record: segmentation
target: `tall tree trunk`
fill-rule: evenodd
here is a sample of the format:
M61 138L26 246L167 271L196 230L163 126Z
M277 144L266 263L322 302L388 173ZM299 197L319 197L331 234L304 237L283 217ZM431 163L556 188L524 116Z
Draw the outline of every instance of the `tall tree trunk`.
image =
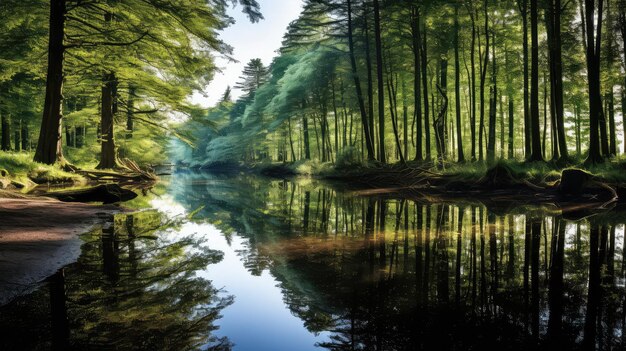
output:
M619 7L619 23L620 31L622 34L622 48L624 51L624 59L623 64L626 69L626 1L622 0ZM622 124L622 140L626 140L626 74L624 74L624 83L622 86ZM624 145L624 153L626 153L626 145Z
M568 159L569 156L567 146L565 130L563 92L563 82L561 24L561 15L562 9L561 0L551 0L547 8L548 15L546 16L548 39L550 68L551 90L551 104L555 115L556 125L556 135L558 142L559 159Z
M469 12L472 25L472 33L470 54L471 68L471 83L470 87L471 111L470 122L471 144L471 158L472 162L476 161L476 92L476 84L475 61L475 55L476 31L476 25L474 15L474 11L468 6L468 12Z
M420 77L421 75L421 66L420 49L421 45L420 40L420 30L421 26L420 22L419 9L414 3L412 6L411 20L412 40L412 44L414 64L414 113L417 121L416 126L416 150L415 161L419 162L423 160L422 137L422 124L421 122L423 118L422 114L421 93Z
M100 125L101 129L101 149L100 162L97 167L99 169L112 169L118 167L114 134L114 94L116 89L117 81L115 74L111 72L103 75L103 83L101 91L101 121Z
M609 86L610 91L607 94L608 113L609 131L609 156L617 156L617 148L616 131L615 118L614 101L613 86Z
M21 136L22 150L30 151L30 145L29 130L28 123L22 123L21 128Z
M439 164L441 167L446 157L447 135L446 124L447 126L447 111L448 107L447 84L447 68L448 62L446 57L442 55L440 62L440 86L438 83L437 88L443 100L443 103L439 110L437 118L434 121L434 125Z
M531 154L532 125L530 116L529 93L529 85L528 42L528 0L518 0L518 5L522 19L523 52L523 80L524 78L523 87L524 123L524 148L525 158L529 158Z
M532 140L530 161L543 161L543 158L540 139L539 112L539 75L538 20L538 15L537 0L530 0L531 34L531 78L530 109Z
M20 119L18 124L14 132L14 147L15 151L21 151L21 130L23 121Z
M364 133L365 142L367 148L368 160L375 160L374 152L367 114L365 109L359 76L358 75L354 50L354 46L352 18L352 5L351 7L352 0L347 0L348 10L348 35L350 58L352 73L355 85L356 91Z
M595 0L585 0L585 14L584 18L586 23L586 55L588 80L589 110L590 133L589 140L589 154L586 162L593 164L603 162L603 157L600 151L599 128L599 122L602 112L602 108L600 84L600 64L601 42L602 27L603 7L603 0L598 0L597 25L595 24L596 18L596 11Z
M48 52L48 63L46 83L46 93L44 105L43 114L37 147L34 158L34 161L48 164L52 164L58 161L64 162L62 151L61 124L62 122L62 108L63 70L65 46L63 42L64 38L66 4L66 0L51 0L50 5L49 33Z
M495 47L495 33L493 33L492 48L492 64L490 96L489 125L487 152L487 159L489 163L493 163L495 161L496 147L496 124L497 102L498 98L497 79L497 65ZM489 50L489 46L486 47L487 53Z
M366 63L367 77L368 117L370 136L369 136L372 141L374 151L376 151L375 125L374 124L374 95L372 65L370 45L369 24L368 20L369 16L368 4L364 2L363 9L364 9L363 20L364 46Z
M3 151L11 151L11 143L10 118L7 113L1 113L1 136L0 149Z
M308 119L305 112L302 116L303 130L304 149L305 155L305 159L310 161L311 157L310 143L309 136L309 132Z
M489 57L488 53L489 51L489 42L488 23L487 0L484 3L484 14L485 20L484 24L485 38L486 42L485 45L484 56L481 48L480 35L479 36L479 52L480 74L480 117L478 134L479 134L478 140L479 150L479 161L484 161L484 153L483 140L485 129L485 89L486 79Z
M377 79L378 110L379 125L379 161L386 164L385 130L385 118L383 70L383 64L381 30L380 11L379 0L373 0L374 14L374 25L375 35L376 57Z
M127 106L127 111L126 118L127 116L126 125L126 132L127 130L126 138L130 140L133 136L134 128L134 103L136 92L136 87L129 83L128 101Z
M457 148L458 159L459 164L465 162L465 158L463 148L462 132L461 113L461 105L460 82L460 70L459 47L459 24L458 3L455 6L455 16L454 20L455 32L454 38L455 54L455 102L456 124Z
M425 160L430 162L431 158L431 139L429 117L428 83L427 72L427 37L426 22L427 21L423 20L423 30L421 31L422 37L420 37L421 47L421 68L422 70L421 75L423 91L424 107L424 118L425 150ZM434 105L433 110L434 112Z

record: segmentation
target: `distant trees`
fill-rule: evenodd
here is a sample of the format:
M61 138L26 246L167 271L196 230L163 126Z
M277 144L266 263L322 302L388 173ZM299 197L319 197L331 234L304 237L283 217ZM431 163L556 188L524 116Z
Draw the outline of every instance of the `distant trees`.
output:
M613 85L622 84L614 78L620 74L615 67L617 29L623 30L625 20L620 1L607 8L603 1L577 2L522 0L503 2L481 1L440 1L418 2L359 0L308 0L299 19L293 22L286 33L280 58L293 60L287 66L271 64L268 75L282 77L254 88L264 92L252 101L236 103L240 112L234 111L228 130L238 130L237 123L243 124L248 132L257 131L247 144L245 154L234 158L238 161L270 160L293 161L315 159L324 162L399 162L409 161L420 163L432 160L431 147L434 142L441 165L454 160L492 163L503 158L522 158L531 161L551 160L566 163L583 156L585 145L590 148L589 159L598 162L617 151L620 121L615 118L618 108L613 99ZM607 40L601 33L603 24L615 28ZM249 64L244 74L252 84L255 70ZM601 45L611 49L608 54L600 56ZM448 80L454 81L454 89L448 89ZM208 157L199 163L218 161ZM601 149L606 139L606 152ZM269 104L260 99L274 100Z
M235 89L239 89L243 91L245 95L249 97L253 96L254 92L262 85L266 83L268 79L268 68L264 66L263 62L258 58L254 58L249 61L244 68L242 74L239 79L241 80L235 84Z

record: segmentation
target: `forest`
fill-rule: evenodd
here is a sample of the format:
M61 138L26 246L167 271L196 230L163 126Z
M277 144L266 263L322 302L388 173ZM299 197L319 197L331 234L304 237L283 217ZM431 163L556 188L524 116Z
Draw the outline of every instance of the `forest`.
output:
M300 16L290 24L276 57L268 66L259 59L251 59L233 86L244 94L233 100L230 86L217 105L207 110L190 102L190 95L203 89L219 70L214 58L231 54L231 47L219 39L219 31L234 23L226 12L230 1L194 1L177 4L154 0L66 1L3 1L1 11L5 16L0 33L0 114L2 118L2 137L3 163L25 166L27 152L36 163L60 165L66 171L88 168L128 170L127 158L143 166L174 162L199 168L287 164L286 172L311 174L332 173L339 169L385 169L386 165L443 168L473 163L461 169L485 167L507 159L515 164L552 170L569 166L614 168L624 151L626 5L621 0L583 1L375 1L305 0ZM264 19L257 2L241 0L240 4L252 23Z
M1 350L335 350L458 350L483 348L517 350L619 350L626 341L626 0L0 0L0 328L8 335L0 339ZM237 79L228 73L237 64Z
M349 167L366 163L407 165L433 162L440 166L475 162L493 164L499 160L547 162L557 167L572 165L592 166L606 162L617 162L624 151L625 74L626 6L623 1L307 1L299 18L290 24L278 57L267 67L258 60L250 60L238 84L247 94L233 103L227 90L221 103L209 112L208 119L219 126L217 130L202 128L196 120L185 123L199 141L197 147L180 153L178 158L195 165L207 166L228 161L250 163L267 161L296 163L309 160Z

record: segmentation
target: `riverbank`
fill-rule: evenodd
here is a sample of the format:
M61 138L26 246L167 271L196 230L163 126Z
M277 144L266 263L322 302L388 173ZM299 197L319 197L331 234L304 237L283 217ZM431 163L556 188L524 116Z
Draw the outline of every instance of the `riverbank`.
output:
M111 205L101 206L76 203L65 203L52 199L40 198L0 199L0 277L0 306L6 304L16 297L32 291L45 279L66 265L76 261L80 253L81 241L78 236L96 225L100 225L111 220L113 214L123 211L120 207Z
M198 169L213 173L238 173L243 172L278 178L286 178L303 176L334 183L337 187L354 192L360 195L384 195L423 199L437 202L470 198L486 202L497 202L504 203L513 201L532 203L584 204L596 207L619 201L626 201L626 163L615 161L591 167L583 167L582 161L568 164L559 164L551 162L542 162L502 161L490 166L484 163L447 164L443 167L436 167L433 163L381 164L377 163L342 165L323 164L307 161L294 163L261 163L248 165L232 163L219 163Z

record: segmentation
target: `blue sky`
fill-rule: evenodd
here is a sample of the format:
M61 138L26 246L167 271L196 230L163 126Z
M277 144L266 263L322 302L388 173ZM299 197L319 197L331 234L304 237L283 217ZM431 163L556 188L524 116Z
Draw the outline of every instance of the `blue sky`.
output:
M251 23L241 11L241 7L231 8L228 13L235 19L236 23L222 32L220 38L235 49L232 56L240 62L232 63L218 57L217 64L224 72L217 73L213 81L205 90L205 94L194 94L193 103L198 103L205 107L214 105L220 98L228 85L233 86L238 79L246 63L252 58L261 58L265 65L269 65L281 45L282 38L289 23L297 18L302 8L302 0L259 0L260 6L265 19L257 23ZM241 96L241 91L233 90L233 98Z

